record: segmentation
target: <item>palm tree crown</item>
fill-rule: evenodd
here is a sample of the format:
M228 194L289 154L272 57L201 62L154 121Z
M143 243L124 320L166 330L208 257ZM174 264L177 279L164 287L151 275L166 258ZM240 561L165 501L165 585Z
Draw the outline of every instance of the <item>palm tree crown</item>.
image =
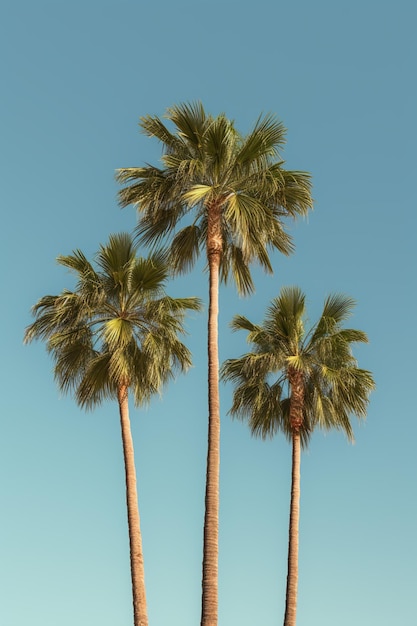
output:
M343 323L350 315L355 302L350 298L339 294L332 295L327 298L319 321L307 331L305 327L305 296L297 287L283 288L280 296L274 299L269 307L263 325L255 325L243 316L236 316L232 323L233 330L248 330L247 341L252 345L253 351L237 359L226 360L221 372L224 380L231 380L235 385L231 414L248 420L252 433L264 437L272 436L280 429L290 440L294 432L299 432L303 445L307 444L311 434L316 426L326 429L341 429L353 441L353 433L349 415L354 414L360 418L365 418L369 394L375 386L370 371L358 368L350 346L355 342L367 342L367 336L363 331L343 328ZM302 411L291 414L291 394L301 383Z
M177 370L184 370L192 363L189 351L178 338L178 333L184 333L183 321L186 310L198 310L200 305L197 298L172 298L166 295L164 290L169 274L164 253L158 252L147 258L138 257L130 235L122 233L110 236L108 245L101 246L96 258L97 271L81 251L77 250L71 255L58 257L58 263L76 273L78 281L74 291L64 290L60 295L42 297L32 309L36 320L26 329L25 340L43 339L55 361L55 376L60 389L65 392L74 390L77 403L84 408L92 408L107 398L117 398L118 389L122 383L132 390L136 404L146 403Z
M140 222L137 230L141 240L147 244L158 242L165 236L171 237L171 260L177 272L187 271L194 263L201 249L205 249L208 256L219 253L221 278L226 281L231 273L241 294L249 293L254 289L249 266L255 260L268 272L273 272L268 253L273 247L288 255L293 249L291 238L285 230L282 220L287 216L305 215L312 204L309 173L285 170L278 152L285 142L285 128L275 117L268 115L259 118L252 131L245 138L238 133L233 123L222 114L216 117L207 114L201 103L176 105L168 110L166 116L175 126L175 133L171 132L157 116L141 117L140 125L145 134L156 137L163 145L162 168L151 166L119 169L117 175L119 183L132 183L120 191L121 206L135 204L140 214ZM181 221L182 228L175 232Z
M119 405L125 472L134 619L134 626L148 626L142 545L133 444L129 420L128 391L132 390L136 404L146 403L177 370L185 370L191 363L191 355L177 335L184 332L183 321L186 310L199 310L199 301L195 298L171 298L165 294L168 270L164 253L159 252L146 259L136 256L136 248L129 234L111 235L107 246L101 246L96 258L97 269L89 262L81 251L77 250L72 255L59 257L58 262L76 273L78 280L75 291L64 290L60 295L42 297L32 309L36 320L26 329L25 340L43 339L55 362L55 377L61 390L75 392L75 399L80 406L91 409L106 398L116 398Z

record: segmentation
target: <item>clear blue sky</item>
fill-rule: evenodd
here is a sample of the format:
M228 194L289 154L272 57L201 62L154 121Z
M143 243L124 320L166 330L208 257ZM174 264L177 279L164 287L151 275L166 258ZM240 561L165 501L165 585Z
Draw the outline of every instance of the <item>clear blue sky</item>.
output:
M158 160L160 146L138 133L137 118L148 113L161 115L173 103L199 99L212 114L224 111L246 133L261 112L275 112L289 129L284 157L288 168L311 171L314 182L315 212L291 229L298 250L290 259L274 256L275 275L269 278L256 271L256 296L240 300L232 287L221 291L220 333L221 359L240 355L246 348L244 335L230 335L227 324L236 312L260 322L269 301L284 284L297 284L307 293L313 318L329 291L343 291L359 300L352 325L368 332L371 343L357 353L361 366L373 370L377 383L366 424L355 428L357 444L350 446L341 435L316 433L302 460L302 487L298 626L388 626L417 623L415 596L417 576L416 350L416 177L417 101L415 28L417 12L412 1L289 2L185 1L151 3L127 1L3 2L0 9L1 116L1 184L2 346L0 468L1 521L0 526L0 623L4 626L131 626L130 580L121 443L116 405L108 404L92 413L82 413L70 398L60 397L51 374L52 365L42 345L22 346L24 327L31 322L30 308L40 296L71 286L71 277L55 264L56 256L80 248L90 256L110 233L135 227L134 208L118 209L114 169ZM188 343L196 366L146 409L132 412L151 626L194 626L199 623L207 416L206 389L206 313L190 319ZM251 439L247 427L228 418L232 390L222 386L222 429L219 626L274 626L283 623L291 449L282 437L266 443ZM206 277L197 270L169 286L171 294L207 296Z

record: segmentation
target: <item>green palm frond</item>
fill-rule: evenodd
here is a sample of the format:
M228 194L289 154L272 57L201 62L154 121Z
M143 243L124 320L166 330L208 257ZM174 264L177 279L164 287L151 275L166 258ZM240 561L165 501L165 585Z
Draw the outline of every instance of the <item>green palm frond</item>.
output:
M96 256L96 261L102 272L111 277L114 277L116 282L120 280L118 277L123 275L135 258L136 249L131 237L127 232L109 235L109 241L107 245L100 245L100 249Z
M189 146L199 149L202 143L205 127L208 119L201 102L196 102L192 103L186 103L173 106L167 110L166 117L177 127L179 136L185 140Z
M243 192L244 193L234 193L229 195L227 204L224 213L224 220L229 226L231 233L235 233L235 237L244 250L246 240L256 233L264 234L270 225L271 219L271 214L268 208L263 205L257 198Z
M250 333L256 329L260 329L260 326L256 326L245 317L240 315L236 315L233 319L230 325L233 331L242 330L248 330Z
M304 357L304 355L299 353L300 354L286 356L286 359L288 366L293 368L296 370L305 372L306 370L306 360Z
M182 320L187 310L199 311L201 310L202 304L200 299L196 297L182 298L174 298L167 296L165 296L158 301L162 306L164 312L171 316L174 321L178 320Z
M94 270L91 264L85 256L81 250L75 250L72 255L65 256L61 255L57 257L57 262L61 265L68 268L76 273L81 277L85 276L88 277L94 275Z
M244 140L236 158L237 162L243 164L251 164L257 161L263 157L277 157L279 154L278 150L285 144L286 129L282 123L276 119L275 115L267 115L258 119L251 133Z
M136 227L135 229L135 233L138 239L139 243L150 246L152 250L160 246L162 241L172 232L175 227L176 221L172 216L180 212L182 213L182 208L180 205L172 206L172 213L170 210L162 211L158 214L152 215L145 215Z
M105 352L96 356L90 360L82 378L76 388L76 392L75 397L78 404L87 410L92 410L106 400L114 398L117 393L117 381L110 374L110 368L111 354Z
M288 345L289 354L297 355L299 346L303 340L304 334L305 296L298 287L284 287L278 297L273 299L271 305L268 307L264 326L270 336L274 337L274 343L281 342Z
M48 351L52 353L55 359L55 369L54 371L55 379L61 391L65 393L77 388L80 381L90 360L95 357L96 353L89 339L88 335L82 336L75 339L71 338L71 342L61 335L54 335L48 343Z
M114 318L106 322L103 327L103 341L109 346L109 350L118 347L124 348L132 339L132 327L130 321L120 317L118 318Z
M160 250L153 253L147 258L136 258L131 270L130 281L131 292L129 302L138 303L148 299L154 299L163 295L166 283L168 279L170 271L168 264L168 256L165 250Z
M281 211L284 210L285 214L293 218L307 215L312 206L311 187L311 176L308 172L294 171L290 171L276 167L274 173L276 184L275 203L278 214L282 215Z
M269 232L269 238L268 243L270 247L278 250L278 251L286 256L288 256L294 252L295 248L292 237L287 233L282 224L279 220L274 220L271 225Z
M158 117L148 115L140 118L140 126L145 134L151 137L155 137L165 145L168 150L173 152L174 154L181 151L184 147L183 142L169 131L165 125Z
M215 185L223 185L227 179L227 172L236 151L236 144L239 139L232 122L227 119L224 115L220 115L208 124L204 134L204 152L207 159L207 163L212 174L211 178Z
M230 244L225 247L223 254L223 262L220 269L220 278L222 282L227 283L228 281L229 273L232 273L239 293L243 295L248 295L254 291L254 285L249 266L245 259L241 249L233 244Z
M292 320L297 327L302 320L305 314L305 303L306 299L305 296L299 288L295 286L291 286L282 288L279 297L275 300L276 304L275 310L279 310L279 316L288 320Z
M145 167L141 167L121 168L116 171L115 177L118 182L123 183L135 181L152 178L159 172L163 175L162 171L155 167L149 166ZM139 184L139 190L141 187Z
M198 256L201 237L201 231L197 225L190 225L180 230L173 239L170 251L170 262L175 273L182 273L188 271L194 264Z
M318 337L326 335L333 332L342 322L349 318L356 303L353 299L342 294L332 294L326 298L322 314L314 330L311 341L314 342Z
M198 205L201 201L205 200L209 197L212 192L212 187L208 185L196 184L183 194L183 198L186 203L191 207Z

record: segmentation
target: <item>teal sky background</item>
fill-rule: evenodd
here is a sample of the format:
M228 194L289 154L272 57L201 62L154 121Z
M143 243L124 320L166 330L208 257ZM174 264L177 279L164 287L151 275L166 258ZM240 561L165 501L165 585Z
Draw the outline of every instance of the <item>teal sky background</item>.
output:
M160 145L138 133L138 116L163 113L173 103L201 100L211 114L225 112L242 132L248 132L260 113L274 112L287 126L286 167L313 173L315 209L306 220L290 226L297 252L289 258L273 255L274 277L255 269L256 295L241 300L232 286L220 290L220 360L245 352L245 334L230 334L228 323L239 312L257 323L282 285L298 284L307 294L312 321L316 318L326 295L333 291L347 293L359 301L350 325L368 332L370 344L355 351L361 366L373 371L377 384L365 425L355 425L356 445L350 446L341 434L316 432L302 462L299 597L298 626L387 626L416 623L417 554L416 369L416 143L417 137L416 30L417 10L413 2L360 1L224 2L43 1L14 3L3 0L0 7L0 52L2 95L0 102L0 168L2 300L2 371L0 459L0 624L7 626L128 626L133 623L121 440L116 404L108 403L90 414L81 412L70 397L61 397L52 378L52 364L42 344L22 346L24 328L31 322L30 307L42 296L72 286L72 277L54 263L57 256L79 247L90 257L111 233L135 228L134 208L118 209L114 169L158 161ZM195 626L200 620L201 561L207 428L206 311L189 319L187 344L193 352L194 368L145 408L131 411L136 454L150 626ZM285 595L291 448L281 436L266 442L252 439L245 424L230 421L231 387L221 386L222 424L219 626L275 626L282 623ZM200 266L168 287L172 295L200 296L207 306L207 278Z

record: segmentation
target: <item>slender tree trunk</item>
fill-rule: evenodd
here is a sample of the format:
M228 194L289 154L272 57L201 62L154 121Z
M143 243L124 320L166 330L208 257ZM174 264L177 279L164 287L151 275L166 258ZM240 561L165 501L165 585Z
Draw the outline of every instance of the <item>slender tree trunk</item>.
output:
M300 497L300 477L301 443L300 430L303 423L304 395L304 380L301 372L291 367L288 372L291 389L290 406L290 420L292 431L292 474L289 532L288 564L286 598L286 605L284 622L284 626L296 626L297 597L298 589L298 563L299 541L299 519Z
M128 388L125 384L118 388L118 397L120 416L123 447L125 471L126 491L130 552L131 573L134 617L134 626L148 626L144 571L144 564L137 493L136 475L133 443L130 426L128 403Z
M218 332L218 310L219 270L221 254L220 207L214 207L209 212L207 250L209 269L209 306L208 329L208 391L209 413L207 465L205 505L202 587L202 603L201 626L217 626L218 620L218 538L219 516L219 482L220 460L220 416L219 383Z
M286 608L285 613L284 626L296 626L297 595L298 589L298 562L299 540L299 516L300 494L300 447L300 434L297 432L293 434L292 443L292 474L291 497L290 511L289 534L288 563L286 598Z

